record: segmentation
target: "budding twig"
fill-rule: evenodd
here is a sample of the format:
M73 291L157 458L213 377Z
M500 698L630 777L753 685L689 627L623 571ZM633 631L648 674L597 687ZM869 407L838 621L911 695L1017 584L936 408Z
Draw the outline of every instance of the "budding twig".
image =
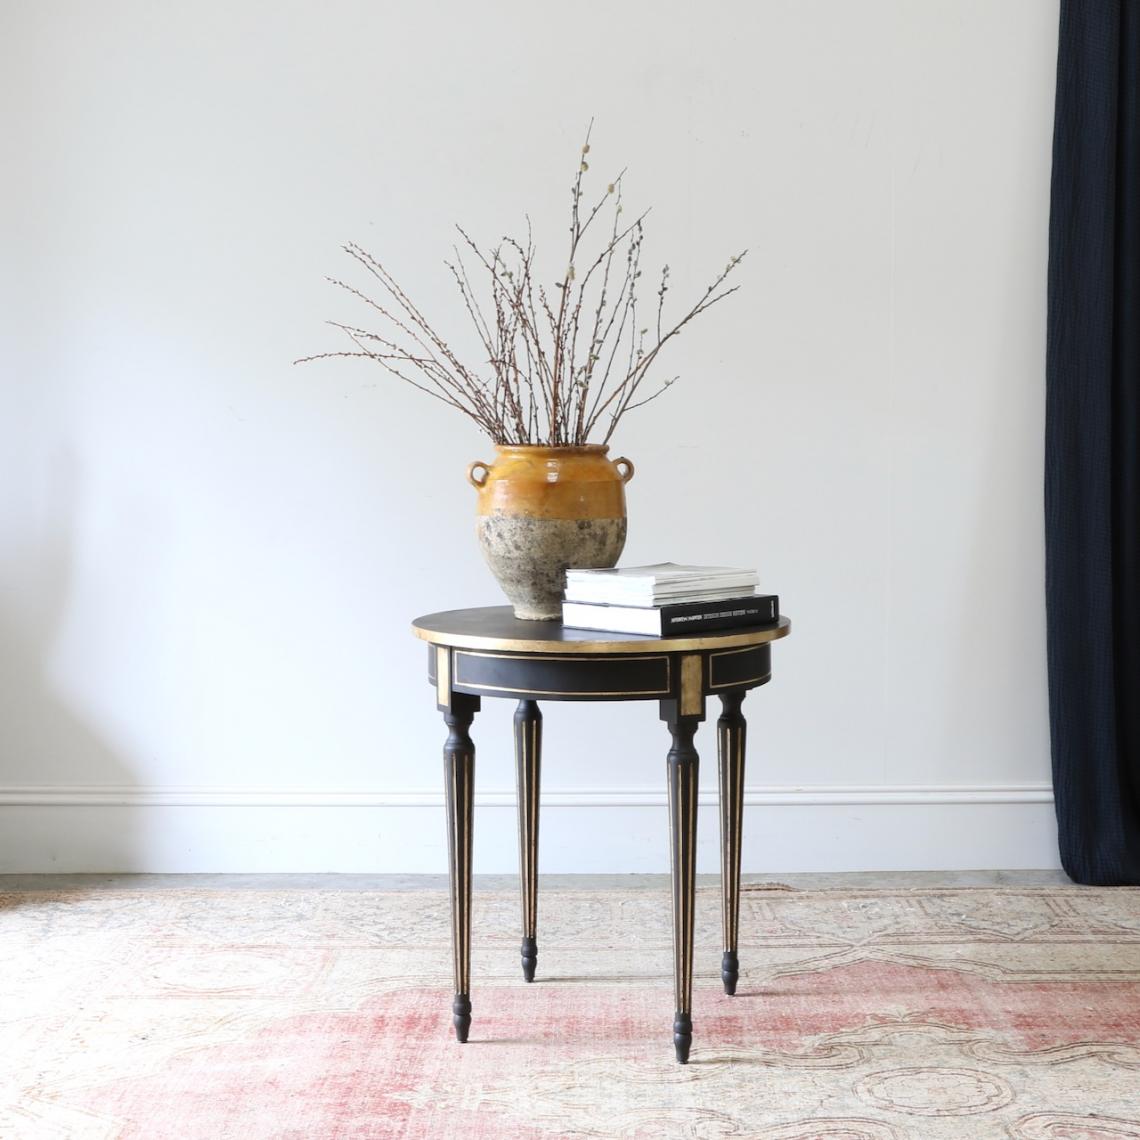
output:
M380 299L333 277L329 281L369 307L389 330L378 332L331 320L355 349L315 354L295 363L335 357L367 358L379 364L389 373L467 415L496 443L571 445L609 441L623 416L659 397L679 379L675 375L645 396L640 390L661 351L691 321L738 289L721 287L746 254L736 254L685 314L671 323L666 318L666 295L671 290L669 266L662 269L652 330L638 323L638 288L646 211L627 224L623 219L622 170L589 209L582 208L583 176L589 171L590 132L588 128L573 183L568 256L553 286L559 292L555 303L535 271L535 248L528 217L526 241L507 236L487 252L460 227L461 246L453 247L454 260L445 261L485 354L485 369L465 366L380 262L353 242L342 247L381 287ZM593 257L583 256L583 239L608 202L614 211L608 237ZM489 293L482 302L464 261L464 250L484 274Z

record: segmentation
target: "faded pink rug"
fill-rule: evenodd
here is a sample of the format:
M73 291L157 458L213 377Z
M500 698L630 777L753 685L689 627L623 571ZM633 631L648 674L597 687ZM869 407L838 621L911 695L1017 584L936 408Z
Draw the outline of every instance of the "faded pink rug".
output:
M451 1036L448 908L443 893L310 890L100 890L0 894L0 1139L162 1140L436 1138L661 1137L860 1140L1116 1140L1140 1137L1140 890L1054 887L885 891L745 889L741 919L741 981L735 999L721 993L718 893L699 890L693 1053L689 1067L673 1062L669 896L657 890L547 891L540 896L539 980L528 987L519 976L516 893L475 893L472 1040L462 1047Z

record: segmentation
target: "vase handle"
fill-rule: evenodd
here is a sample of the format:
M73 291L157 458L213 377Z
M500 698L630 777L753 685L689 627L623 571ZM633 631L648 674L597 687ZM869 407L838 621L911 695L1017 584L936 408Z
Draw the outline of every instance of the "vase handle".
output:
M490 466L482 461L475 461L468 466L467 473L467 479L476 489L482 489L486 482L490 472ZM477 478L475 474L477 469L482 470L482 476Z
M613 460L614 465L618 468L620 477L624 483L628 483L632 478L635 472L635 468L632 462L626 457L619 457ZM620 465L624 464L626 469L623 472Z

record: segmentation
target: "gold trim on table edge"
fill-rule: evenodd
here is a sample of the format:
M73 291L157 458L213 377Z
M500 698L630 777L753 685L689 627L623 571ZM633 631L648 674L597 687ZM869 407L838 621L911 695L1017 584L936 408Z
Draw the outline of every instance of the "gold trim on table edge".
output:
M721 657L739 654L760 647L758 646L747 646L747 647L711 652L709 656L709 687L710 693L720 689L738 688L747 685L764 683L771 679L772 674L770 670L762 675L740 679L733 679L726 681L718 681L714 679L715 673L716 659Z
M505 660L518 660L518 654L489 651L471 650L457 646L456 648L467 656ZM656 661L665 660L668 665L669 658L664 653L648 653L630 658L634 660ZM562 656L553 654L543 654L541 658L545 661L577 661L579 656L571 655Z
M756 685L768 682L772 676L771 670L769 672L759 676L733 680L724 682L710 683L709 688L710 692L709 695L714 695L717 690L724 689L734 689L749 685Z
M518 660L516 655L482 651L470 651L458 649L455 657L454 684L464 688L522 695L531 694L536 698L540 696L621 697L633 697L668 696L672 689L672 670L670 657L665 654L649 654L628 658L636 661L665 662L665 686L625 690L606 690L596 691L519 688L482 682L465 681L460 676L460 666L462 657L475 657L505 660ZM542 657L542 661L555 662L561 660L573 662L579 659L572 656L562 657L551 655Z
M499 650L523 654L615 655L698 651L707 649L758 646L789 636L791 629L790 619L781 616L779 626L739 633L712 632L706 635L658 638L625 641L603 640L573 641L500 638L473 634L446 634L412 625L413 635L426 642L460 649Z
M451 657L450 648L443 646L436 646L436 676L437 702L440 706L449 704L451 689L451 670L450 663Z
M670 657L666 654L649 654L634 656L627 656L627 660L665 663L665 688L658 687L622 690L553 690L515 687L482 682L467 681L460 677L461 657L476 657L503 660L519 660L518 655L492 652L456 649L453 683L464 690L472 689L518 695L525 698L528 693L534 699L547 696L562 697L667 697L672 690L672 666ZM567 661L576 662L580 658L573 656L544 655L541 660L547 662Z
M702 716L704 711L704 678L703 659L699 653L692 653L681 657L681 673L679 697L679 710L681 716Z

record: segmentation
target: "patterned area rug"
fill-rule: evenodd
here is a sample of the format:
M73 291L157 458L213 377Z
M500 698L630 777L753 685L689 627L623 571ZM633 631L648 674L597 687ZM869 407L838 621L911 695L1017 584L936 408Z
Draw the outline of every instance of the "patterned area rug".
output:
M518 971L517 898L513 892L476 892L472 1040L460 1047L450 1032L450 972L446 898L439 892L179 889L0 894L0 1137L162 1140L432 1138L661 1137L860 1140L1116 1140L1140 1137L1140 890L1053 887L885 891L746 889L742 906L741 982L734 999L720 992L719 894L699 891L693 1054L687 1068L674 1063L668 895L655 890L550 891L540 895L539 980L528 987Z

